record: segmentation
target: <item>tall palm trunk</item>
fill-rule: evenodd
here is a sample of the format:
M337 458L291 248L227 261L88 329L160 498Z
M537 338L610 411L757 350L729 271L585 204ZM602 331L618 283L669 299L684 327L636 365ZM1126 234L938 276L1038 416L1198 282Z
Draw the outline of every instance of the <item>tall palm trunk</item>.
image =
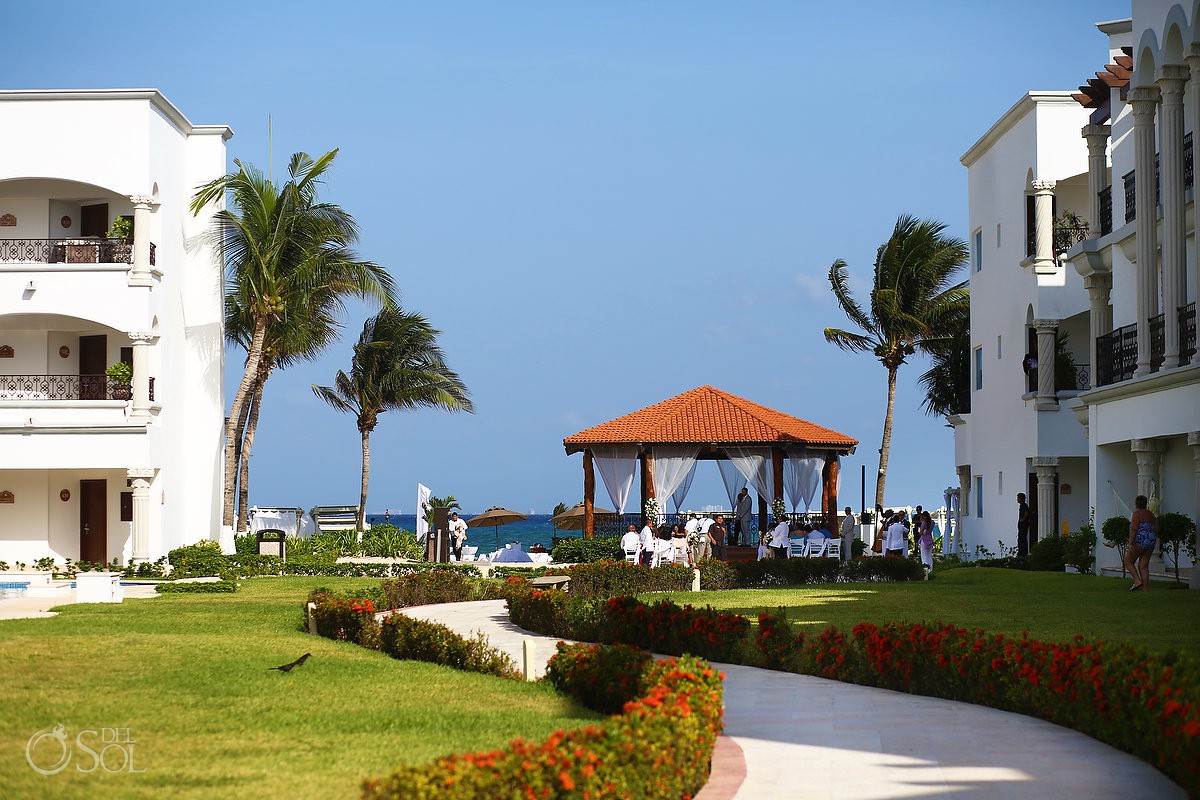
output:
M357 531L361 533L365 528L365 505L367 500L370 466L370 448L369 443L370 429L361 429L362 453L361 489L357 520Z
M247 358L245 370L232 404L230 414L226 421L225 432L224 477L222 525L233 528L235 520L235 500L239 450L240 446L238 424L259 368L266 334L267 320L265 315L260 315L257 319Z
M898 368L888 366L888 383L887 402L882 442L881 444L875 502L877 507L883 506L887 471L892 432L894 406Z
M238 507L237 511L238 527L242 533L249 529L249 514L248 493L251 456L266 382L274 365L269 359L263 359L260 363L259 373L252 387L249 400L245 406L250 410L245 414L241 432L240 465L240 474L238 486Z

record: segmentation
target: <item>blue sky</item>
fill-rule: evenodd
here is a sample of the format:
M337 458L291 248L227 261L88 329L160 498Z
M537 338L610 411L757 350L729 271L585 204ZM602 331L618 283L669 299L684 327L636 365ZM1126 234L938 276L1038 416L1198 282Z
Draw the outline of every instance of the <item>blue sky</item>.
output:
M825 278L832 260L843 257L861 288L899 213L942 219L956 236L967 237L966 172L957 159L1025 90L1072 89L1105 64L1107 42L1091 23L1129 16L1127 2L1004 3L550 2L128 4L121 7L70 3L65 39L63 4L19 4L7 10L0 74L6 88L159 87L194 123L230 124L229 157L268 166L267 116L273 117L276 176L292 152L342 148L323 196L349 209L362 226L361 254L388 267L402 289L402 303L439 327L449 362L467 382L478 412L469 416L430 411L385 414L373 438L370 510L413 509L418 480L474 512L493 504L541 512L582 499L581 457L564 455L563 437L706 383L859 438L858 453L843 461L842 500L858 507L860 466L866 463L871 498L886 396L885 372L870 356L844 354L822 340L823 327L845 325ZM276 374L268 385L253 461L251 502L267 505L341 504L358 500L360 452L354 421L322 405L308 388L349 367L350 348L370 310L354 308L341 341L319 361ZM916 379L927 365L919 359L901 370L886 503L939 505L943 488L956 482L951 434L943 420L922 415ZM725 502L715 465L701 464L687 506ZM242 355L229 353L228 394L237 386Z

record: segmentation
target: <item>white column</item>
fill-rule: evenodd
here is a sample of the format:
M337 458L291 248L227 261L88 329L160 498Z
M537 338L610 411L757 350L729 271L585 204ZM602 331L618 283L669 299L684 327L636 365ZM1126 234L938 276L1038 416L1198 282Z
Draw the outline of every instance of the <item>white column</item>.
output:
M1200 119L1200 44L1190 44L1186 58L1190 71L1190 78L1188 86L1190 105L1193 110L1193 119ZM1194 248L1192 261L1193 277L1192 284L1195 291L1194 298L1200 299L1200 202L1193 202L1193 229L1195 233L1193 237ZM1192 144L1194 165L1200 165L1200 125L1193 121L1193 131ZM1194 199L1200 197L1200 192L1194 176L1193 195ZM1180 295L1181 304L1186 297L1186 292Z
M1160 489L1160 479L1162 456L1162 444L1156 440L1150 439L1133 439L1130 444L1131 450L1135 456L1137 463L1137 494L1145 496L1149 499L1157 497L1161 500Z
M1055 383L1056 361L1056 337L1059 320L1035 319L1034 323L1037 333L1038 378L1036 408L1040 410L1056 410L1058 406Z
M1083 284L1088 293L1090 304L1089 320L1090 324L1090 336L1089 351L1091 362L1091 385L1093 389L1098 385L1097 380L1099 366L1098 361L1097 338L1111 332L1113 313L1111 303L1112 273L1094 272L1083 279Z
M1034 180L1030 183L1034 191L1035 235L1035 253L1033 263L1035 274L1052 274L1057 271L1057 260L1055 252L1053 234L1053 207L1055 180Z
M130 199L134 206L134 236L133 263L127 282L129 286L153 286L150 259L151 242L150 237L150 216L155 204L152 197L141 195L131 195Z
M1188 67L1181 65L1163 65L1156 80L1162 95L1162 106L1160 116L1161 154L1160 175L1163 211L1162 268L1162 293L1164 317L1164 370L1179 366L1180 341L1177 310L1186 294L1186 251L1183 142L1184 138L1184 87L1189 74Z
M1137 364L1134 376L1143 376L1151 372L1151 347L1149 329L1149 319L1157 314L1158 305L1157 280L1158 252L1156 236L1155 167L1155 140L1154 117L1160 95L1158 87L1139 87L1129 90L1127 97L1134 117L1135 192L1137 274L1136 285Z
M957 546L960 554L964 556L968 555L965 546L965 539L964 530L970 510L971 470L970 465L962 465L955 467L959 478L959 496L957 530L958 536L958 542Z
M1101 221L1100 192L1109 187L1108 167L1106 153L1111 129L1109 125L1088 125L1083 127L1081 132L1086 141L1088 150L1088 187L1090 200L1089 213L1089 238L1099 237L1101 233Z
M126 475L131 480L133 513L132 532L132 555L131 562L143 562L149 560L149 488L155 472L152 468L129 468Z
M133 403L130 419L147 423L151 418L150 385L150 347L159 339L156 335L146 332L132 332L128 334L133 346L133 375L132 398Z
M1057 469L1060 460L1056 457L1036 457L1032 459L1037 477L1037 541L1056 536L1054 511Z

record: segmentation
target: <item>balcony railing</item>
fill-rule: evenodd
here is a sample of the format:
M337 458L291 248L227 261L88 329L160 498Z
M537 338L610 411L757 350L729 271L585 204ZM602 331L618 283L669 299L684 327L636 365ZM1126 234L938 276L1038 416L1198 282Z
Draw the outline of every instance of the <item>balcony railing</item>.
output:
M1098 193L1099 198L1100 216L1100 231L1101 235L1106 235L1112 231L1112 188L1110 184Z
M1105 386L1132 378L1136 368L1137 352L1137 324L1130 324L1098 337L1096 341L1097 349L1096 386Z
M1091 365L1086 363L1074 363L1073 385L1064 387L1062 386L1056 387L1058 391L1067 390L1085 391L1092 388L1091 379Z
M1125 216L1125 222L1128 223L1136 219L1135 171L1131 171L1123 176Z
M131 389L127 386L114 384L105 374L95 375L0 375L0 401L89 400L129 399L127 395ZM154 378L150 377L150 400L154 400Z
M1180 347L1180 366L1190 364L1196 353L1196 303L1193 302L1179 309L1178 316Z
M1151 355L1150 372L1155 372L1159 370L1165 361L1165 314L1160 314L1148 319Z
M95 264L132 264L134 244L129 239L0 239L0 262ZM156 265L156 245L150 244L150 265Z

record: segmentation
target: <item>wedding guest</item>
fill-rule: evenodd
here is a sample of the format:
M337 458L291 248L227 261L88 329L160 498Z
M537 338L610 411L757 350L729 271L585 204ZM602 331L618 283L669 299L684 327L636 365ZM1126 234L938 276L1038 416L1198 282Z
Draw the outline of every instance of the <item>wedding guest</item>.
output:
M920 517L917 521L917 543L919 548L921 561L926 571L931 572L933 568L933 539L932 532L933 524L929 512L921 512Z
M787 518L781 518L772 531L770 538L770 548L772 553L771 557L779 559L784 559L788 558L789 554L791 528Z
M841 551L841 560L845 562L849 561L852 556L854 531L856 526L856 521L851 508L847 505L841 525L841 536L842 540Z
M711 544L716 558L723 561L726 557L725 548L725 543L727 540L727 532L723 515L718 514L713 524L708 530L709 540Z
M893 515L892 520L886 529L884 545L885 554L889 556L906 557L907 555L909 528L905 525L903 512Z
M1135 509L1131 518L1130 537L1124 558L1125 564L1135 580L1129 591L1147 590L1149 585L1149 576L1148 565L1158 538L1159 522L1157 518L1148 508L1148 498L1139 494L1135 499Z

